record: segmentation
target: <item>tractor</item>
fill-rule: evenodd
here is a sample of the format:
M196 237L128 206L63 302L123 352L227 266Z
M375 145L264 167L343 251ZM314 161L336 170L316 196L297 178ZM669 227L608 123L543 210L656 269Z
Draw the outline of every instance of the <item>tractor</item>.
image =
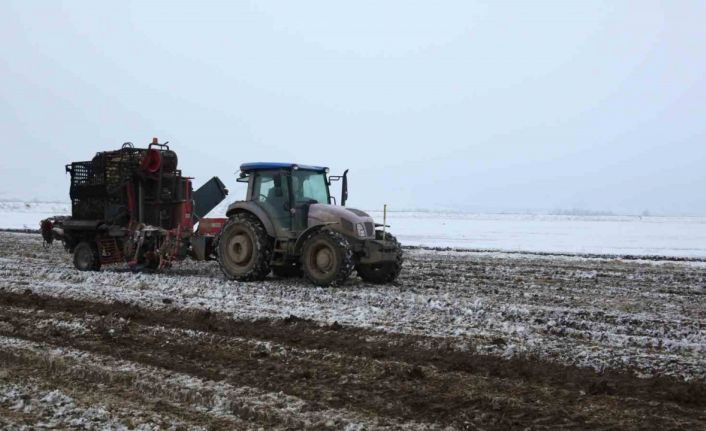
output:
M235 202L229 205L226 215L228 219L215 240L214 248L222 271L230 279L245 281L262 280L271 272L280 277L303 275L317 286L335 286L344 283L354 269L364 281L377 284L394 282L401 270L403 258L401 246L394 236L386 232L386 226L377 223L365 212L345 206L348 195L347 170L340 176L329 176L327 167L299 165L292 163L247 163L240 166L240 175L237 181L248 184L245 200ZM330 192L331 182L342 180L342 191L340 205L335 205L335 199Z

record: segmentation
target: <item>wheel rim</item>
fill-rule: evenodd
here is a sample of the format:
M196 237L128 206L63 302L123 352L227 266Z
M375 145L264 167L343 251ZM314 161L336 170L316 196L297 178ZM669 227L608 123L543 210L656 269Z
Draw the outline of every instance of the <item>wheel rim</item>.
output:
M312 249L310 255L310 269L311 267L318 276L326 276L335 271L336 263L336 259L334 251L331 247L323 243L317 243Z
M242 267L246 266L252 260L253 250L253 242L249 235L241 230L239 230L229 239L226 245L226 252L229 261L233 262L237 266Z

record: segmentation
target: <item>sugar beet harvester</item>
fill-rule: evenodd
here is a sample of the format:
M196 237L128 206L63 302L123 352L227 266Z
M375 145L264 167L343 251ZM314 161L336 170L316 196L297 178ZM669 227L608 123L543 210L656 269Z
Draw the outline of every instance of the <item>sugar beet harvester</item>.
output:
M191 178L183 176L177 165L177 155L166 144L159 144L156 138L147 148L136 148L130 143L126 143L118 150L97 153L92 160L71 163L65 167L71 177L70 196L72 203L72 215L42 220L41 232L45 241L50 244L54 239L61 240L67 251L73 253L74 265L80 270L98 270L101 265L126 262L134 269L168 267L173 261L183 259L188 255L201 261L214 257L212 246L214 235L207 233L207 226L218 221L201 218L225 198L228 189L215 176L195 192L192 191ZM194 233L194 226L199 220L204 229Z
M216 176L192 194L190 177L183 177L177 167L177 155L165 144L159 144L156 139L144 150L127 143L120 150L98 153L91 161L71 163L65 167L71 175L72 216L42 220L41 229L45 241L61 240L67 250L73 253L75 266L80 270L98 270L102 264L126 262L134 269L148 268L158 269L189 256L197 260L217 259L227 278L243 281L263 280L271 272L281 277L303 274L315 285L328 286L343 283L354 270L368 283L386 283L394 281L401 271L403 259L401 246L395 237L363 211L345 207L347 196L347 171L341 176L328 176L328 168L287 163L248 163L241 165L238 181L248 184L246 198L231 204L226 212L227 220L201 218L225 198L227 190ZM331 182L342 180L341 205L334 205L336 199L330 195ZM193 228L198 221L199 229L194 233Z

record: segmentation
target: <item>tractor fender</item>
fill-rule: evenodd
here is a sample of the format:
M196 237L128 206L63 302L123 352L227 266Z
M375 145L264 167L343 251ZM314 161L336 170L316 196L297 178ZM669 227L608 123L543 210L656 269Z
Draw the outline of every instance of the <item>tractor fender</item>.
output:
M298 254L300 252L304 242L309 235L330 225L336 224L339 222L326 222L312 226L311 226L306 229L300 234L295 243L294 252Z
M268 235L272 237L276 237L275 227L265 211L253 201L238 201L230 204L225 215L229 217L238 212L247 212L253 214L263 225Z

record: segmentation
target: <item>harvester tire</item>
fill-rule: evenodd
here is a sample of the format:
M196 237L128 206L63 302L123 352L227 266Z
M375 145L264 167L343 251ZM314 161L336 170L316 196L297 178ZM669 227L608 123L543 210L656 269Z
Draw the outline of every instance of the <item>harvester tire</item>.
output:
M353 253L349 241L341 234L328 229L321 229L308 236L303 243L301 257L301 266L305 277L317 286L337 286L343 284L350 275L354 268Z
M99 271L101 266L100 258L97 246L94 242L81 241L74 249L73 256L74 266L81 271Z
M257 218L247 213L237 213L231 216L219 235L216 247L219 265L227 278L242 281L256 281L265 279L270 271L270 261L272 254L272 241L263 226Z
M364 281L376 284L381 284L390 283L397 279L401 271L403 262L403 252L400 244L394 236L385 232L385 240L394 242L396 247L396 259L392 261L375 264L357 264L356 269L357 273ZM376 231L376 240L383 240L383 233L380 231Z

